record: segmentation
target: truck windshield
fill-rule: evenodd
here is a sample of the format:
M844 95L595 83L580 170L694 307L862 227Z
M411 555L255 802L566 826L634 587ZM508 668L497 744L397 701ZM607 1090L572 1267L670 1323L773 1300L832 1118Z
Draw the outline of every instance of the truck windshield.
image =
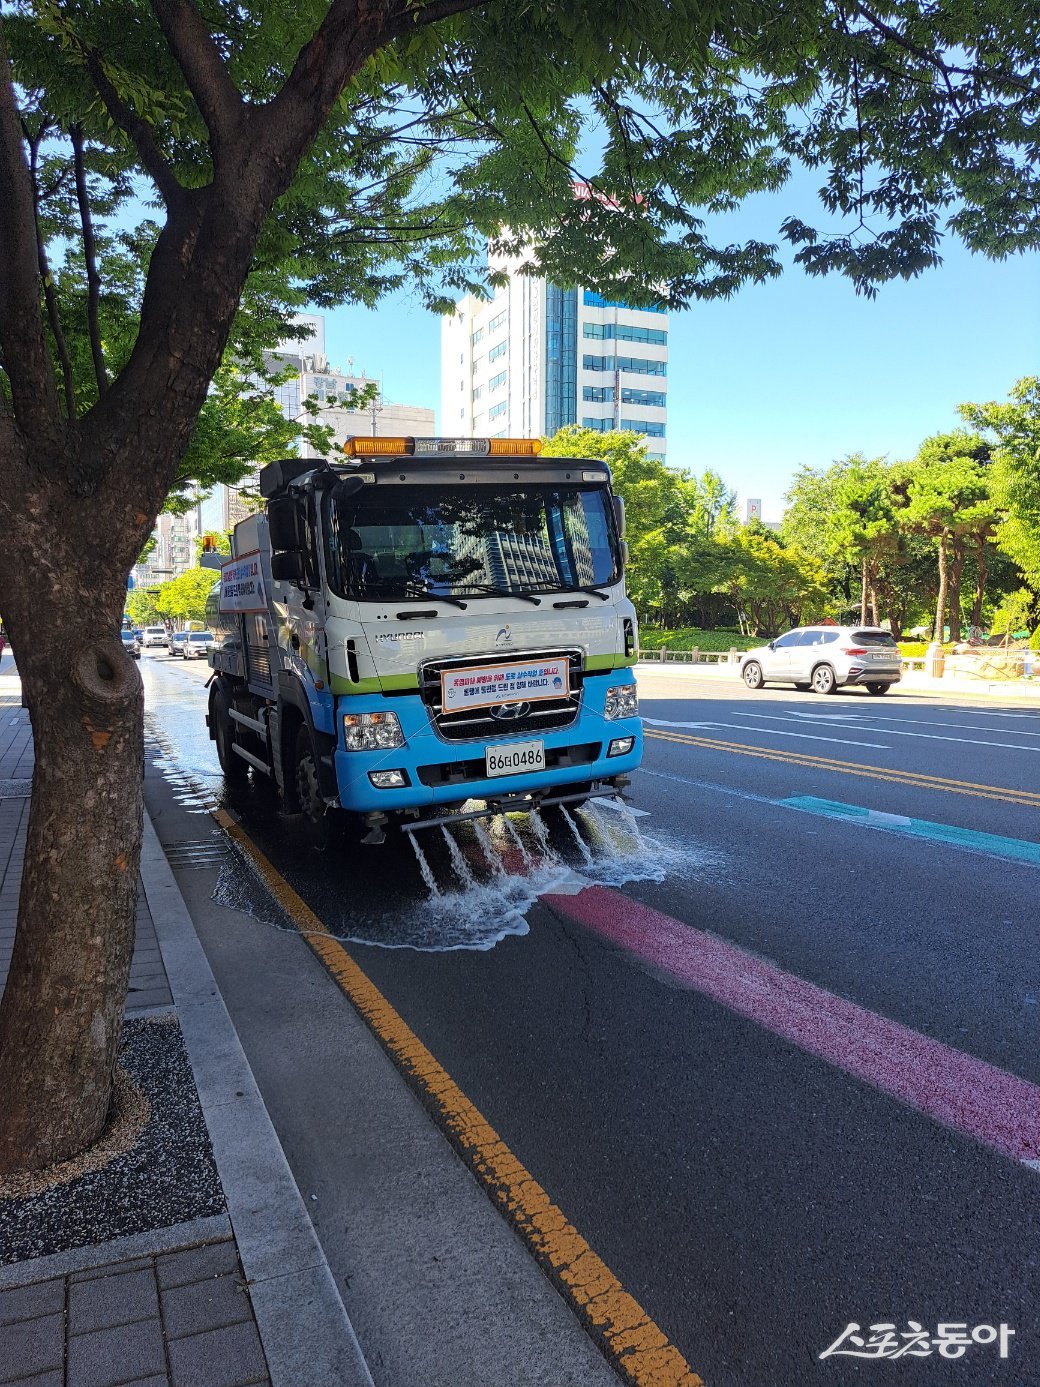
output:
M531 484L512 488L460 487L369 486L349 496L337 496L337 488L328 493L325 530L328 582L337 595L363 600L398 599L424 594L451 597L567 590L611 584L620 578L620 563L607 488Z

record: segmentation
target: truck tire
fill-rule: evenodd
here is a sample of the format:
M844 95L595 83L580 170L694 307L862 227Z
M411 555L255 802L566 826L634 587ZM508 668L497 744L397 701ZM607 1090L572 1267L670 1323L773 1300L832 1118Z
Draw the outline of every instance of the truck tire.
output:
M230 702L222 685L218 683L215 687L210 705L210 719L219 762L226 784L230 787L241 787L246 783L248 776L248 764L233 751L235 739L235 725L229 715Z
M303 835L308 845L320 852L326 851L332 841L336 819L335 811L327 805L321 793L317 762L317 756L308 727L300 726L297 736L294 763L294 789L303 828Z

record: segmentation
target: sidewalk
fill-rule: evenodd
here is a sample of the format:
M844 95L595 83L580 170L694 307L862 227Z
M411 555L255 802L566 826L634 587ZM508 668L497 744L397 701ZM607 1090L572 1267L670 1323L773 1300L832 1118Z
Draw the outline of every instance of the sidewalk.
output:
M128 994L121 1064L148 1094L143 1127L107 1165L17 1198L0 1196L0 1384L40 1387L369 1387L372 1381L334 1282L162 848L146 818L135 946ZM13 945L33 767L31 730L9 653L0 663L0 993L6 978ZM172 1099L161 1085L173 1082Z

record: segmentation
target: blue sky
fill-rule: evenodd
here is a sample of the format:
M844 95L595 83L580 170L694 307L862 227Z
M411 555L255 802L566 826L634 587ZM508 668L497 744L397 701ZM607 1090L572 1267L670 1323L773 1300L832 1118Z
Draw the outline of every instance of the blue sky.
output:
M766 286L748 286L730 300L700 305L670 316L668 450L670 463L697 471L712 466L738 492L742 517L746 497L760 497L765 519L780 519L785 489L799 464L822 466L851 451L894 457L911 456L924 436L959 424L954 408L960 401L1004 398L1015 379L1040 372L1040 254L993 262L970 254L956 241L943 242L944 265L915 280L882 286L873 302L856 296L849 282L836 276L810 280L797 266ZM326 314L326 348L330 361L383 377L386 398L440 408L440 323L414 297L404 294L387 299L376 311L345 307ZM777 227L788 212L812 221L814 210L807 198L756 198L726 223L727 235L778 240Z

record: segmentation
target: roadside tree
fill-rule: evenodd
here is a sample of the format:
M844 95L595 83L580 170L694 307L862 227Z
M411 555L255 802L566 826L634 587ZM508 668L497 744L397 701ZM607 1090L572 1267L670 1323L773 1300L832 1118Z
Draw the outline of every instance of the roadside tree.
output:
M121 0L91 5L13 0L0 24L0 587L34 728L37 763L16 943L0 1014L0 1172L66 1158L96 1139L105 1123L131 950L141 826L142 702L140 678L115 636L130 570L196 436L214 377L259 344L250 315L264 300L374 303L387 289L409 281L438 310L458 288L490 289L480 255L486 236L531 258L556 283L585 285L636 303L719 297L782 270L772 243L713 241L705 219L754 192L781 189L796 162L826 170L821 228L788 217L781 229L807 273L844 272L862 292L935 265L944 233L993 256L1040 242L1034 134L1040 96L1032 14L1011 2L937 10L913 0L884 12L822 0L707 8L685 2L590 5L566 0L521 7L479 0L265 1L265 5ZM124 336L103 328L107 290L124 295L135 323ZM48 160L72 152L73 179L55 183ZM598 150L590 173L578 180L578 149ZM78 271L78 291L62 287L63 256Z
M192 623L199 624L204 621L206 600L219 576L213 569L199 567L188 570L161 586L155 598L155 604L160 616L178 623Z
M993 498L999 513L995 531L998 545L1019 566L1033 590L1040 595L1040 377L1025 377L1014 384L1008 401L960 405L960 413L968 424L982 433L994 446L991 476Z

